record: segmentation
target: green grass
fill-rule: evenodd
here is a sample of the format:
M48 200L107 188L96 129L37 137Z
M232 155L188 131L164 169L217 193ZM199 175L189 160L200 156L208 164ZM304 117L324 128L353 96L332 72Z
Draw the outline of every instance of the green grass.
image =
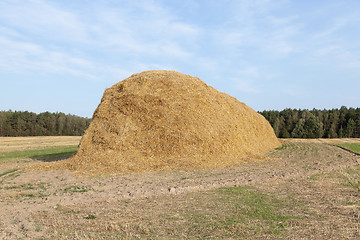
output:
M287 148L287 144L282 144L282 146L280 147L274 149L276 150L285 150Z
M45 183L38 183L36 184L28 183L26 184L16 185L6 186L3 188L7 190L11 189L28 190L34 190L38 189L42 191L46 191L47 189L45 185L49 185Z
M360 193L360 166L359 166L355 168L350 168L346 170L345 174L342 175L342 176L345 181L345 185L352 188Z
M1 160L9 159L26 158L31 158L33 159L46 161L54 159L61 157L65 157L74 154L77 150L77 146L59 146L55 147L51 147L42 149L32 150L17 151L9 152L4 152L0 153L0 162L1 164Z
M18 171L18 169L11 169L13 170L9 170L2 173L0 173L0 177L2 177L1 181L0 179L0 184L2 184L3 183L5 179L13 177L11 178L13 178L17 177L21 171Z
M63 215L59 216L73 219L71 224L64 220L63 225L54 228L60 235L56 238L73 239L78 234L88 239L273 239L286 238L291 231L293 221L301 218L292 213L299 208L303 208L295 198L288 198L280 199L273 193L264 193L252 187L241 186L239 187L225 187L207 191L191 193L179 196L164 196L147 200L138 200L130 201L123 207L113 209L108 212L104 210L104 216L91 213L82 216L82 218L98 222L90 226L87 221L74 221L82 215L77 215L73 209L57 207ZM114 226L113 230L109 230L108 226ZM80 211L86 212L86 209Z
M313 181L318 181L324 178L336 179L340 180L338 181L342 186L349 187L359 192L360 194L360 167L358 164L358 166L350 168L340 171L332 171L327 173L323 173L315 174L310 176L309 179Z
M71 185L73 186L69 186L64 189L65 194L66 193L71 192L87 192L91 190L93 190L93 188L89 186L81 186Z
M296 205L292 200L281 200L270 194L266 194L258 191L251 187L242 186L238 187L225 187L199 194L189 204L186 210L179 216L169 215L162 216L170 226L174 226L181 230L167 229L175 235L181 234L198 239L217 238L242 238L252 236L278 236L283 234L291 219L297 219L298 217L286 213Z
M33 198L36 196L33 194L25 194L24 196L26 197Z
M218 190L223 196L223 200L233 202L235 208L237 209L241 216L244 216L251 219L267 220L276 221L284 221L294 217L293 216L283 215L281 209L284 207L288 207L285 201L280 200L273 196L259 192L254 189L250 187L225 187Z
M360 143L344 143L340 144L338 144L336 145L350 150L357 153L360 153Z
M4 176L8 174L16 172L18 169L14 169L10 170L0 174L0 177Z

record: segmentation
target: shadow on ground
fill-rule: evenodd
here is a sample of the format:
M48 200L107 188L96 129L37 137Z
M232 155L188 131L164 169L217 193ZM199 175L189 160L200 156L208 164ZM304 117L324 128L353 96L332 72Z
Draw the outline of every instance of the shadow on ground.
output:
M31 159L40 161L45 162L53 162L67 159L73 156L76 152L72 151L67 151L69 152L54 153L46 154L36 155L30 156Z

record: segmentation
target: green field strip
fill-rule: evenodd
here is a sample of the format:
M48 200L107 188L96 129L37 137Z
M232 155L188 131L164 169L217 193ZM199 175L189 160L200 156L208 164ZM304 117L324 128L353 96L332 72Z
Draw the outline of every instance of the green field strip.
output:
M77 150L77 146L59 146L55 147L51 147L42 149L32 150L18 151L8 152L4 152L0 153L0 160L3 159L24 158L35 158L54 157L64 155L69 155L75 153Z
M347 149L353 152L359 153L360 155L360 143L342 143L340 144L336 144L336 146L342 147Z
M360 154L360 143L342 143L340 144L336 144L336 146L343 148L341 149L350 150L352 152L359 154Z

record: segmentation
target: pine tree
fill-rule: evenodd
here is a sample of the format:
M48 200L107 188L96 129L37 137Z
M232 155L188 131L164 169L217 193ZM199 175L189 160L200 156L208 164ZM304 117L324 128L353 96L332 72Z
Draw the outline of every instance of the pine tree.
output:
M355 134L356 128L356 124L354 120L353 119L349 119L346 130L346 136L350 138L354 136Z
M305 134L305 130L304 127L305 123L305 119L303 118L301 118L296 125L294 129L291 134L291 137L296 138L303 138Z

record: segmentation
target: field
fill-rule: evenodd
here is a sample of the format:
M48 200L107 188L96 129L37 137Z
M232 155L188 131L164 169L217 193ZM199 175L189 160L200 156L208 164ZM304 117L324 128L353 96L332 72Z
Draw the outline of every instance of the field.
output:
M80 137L30 137L26 138L0 138L0 239L360 239L360 139L324 139L310 140L296 139L282 140L282 146L268 154L268 158L261 162L250 163L226 169L196 172L185 172L181 171L109 176L84 176L67 171L29 171L26 167L43 162L55 161L67 158L75 153Z

